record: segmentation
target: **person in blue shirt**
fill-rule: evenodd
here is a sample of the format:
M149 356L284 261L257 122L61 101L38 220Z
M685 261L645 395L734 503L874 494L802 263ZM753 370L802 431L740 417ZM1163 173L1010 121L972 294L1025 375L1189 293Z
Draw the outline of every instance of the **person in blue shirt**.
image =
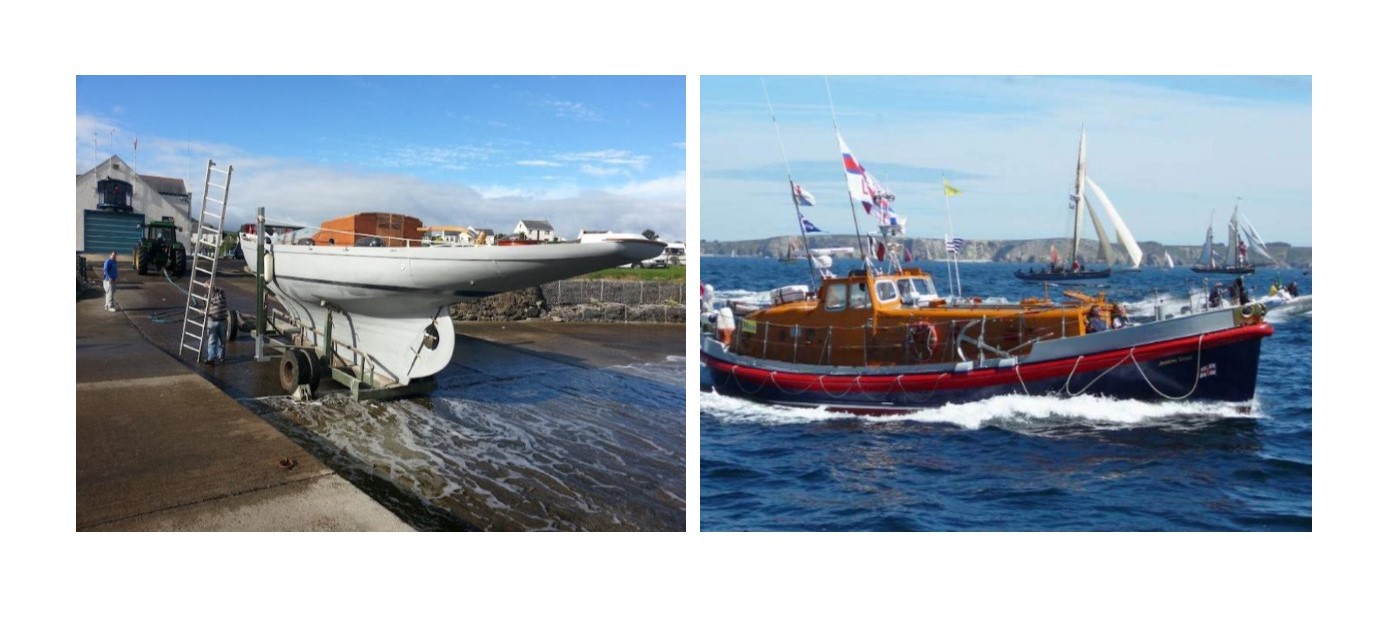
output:
M117 311L114 295L115 285L118 279L117 271L116 252L112 251L104 263L103 270L103 285L105 293L105 307L108 312L113 312Z
M1088 313L1088 318L1086 324L1086 333L1096 333L1107 330L1107 326L1101 315L1100 307L1093 304Z

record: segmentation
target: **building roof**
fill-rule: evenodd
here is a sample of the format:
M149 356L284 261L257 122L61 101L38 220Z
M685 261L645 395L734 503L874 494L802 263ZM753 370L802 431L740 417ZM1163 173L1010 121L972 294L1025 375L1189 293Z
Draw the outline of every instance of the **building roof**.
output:
M521 220L521 222L526 229L538 231L553 231L553 227L547 220Z
M173 195L186 196L188 193L184 181L180 179L146 175L138 176L148 185L162 195Z

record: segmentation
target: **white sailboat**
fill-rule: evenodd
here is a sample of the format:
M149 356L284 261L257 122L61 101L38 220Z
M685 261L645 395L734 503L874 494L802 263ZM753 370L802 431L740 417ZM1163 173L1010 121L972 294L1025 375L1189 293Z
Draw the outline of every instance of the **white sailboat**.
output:
M1169 269L1173 269L1175 267L1175 263L1173 259L1166 249L1164 252L1164 258L1167 265Z
M580 242L510 246L414 246L386 247L273 244L265 248L263 276L270 291L305 333L308 345L321 346L327 326L332 322L337 357L352 359L360 354L375 371L400 384L433 375L449 364L455 343L449 307L455 303L537 285L653 257L666 246L664 242L648 240L636 234L609 234ZM257 244L255 235L243 234L239 241L250 268L256 268Z
M1044 273L1015 271L1015 276L1028 281L1052 281L1108 278L1115 260L1115 253L1105 226L1106 218L1116 235L1116 239L1128 256L1129 264L1123 271L1137 271L1143 259L1142 252L1118 211L1100 186L1086 175L1085 154L1085 133L1082 127L1078 156L1075 185L1071 199L1071 206L1075 213L1069 265L1058 266L1054 258L1051 266ZM1080 263L1081 226L1084 213L1089 216L1099 242L1096 259L1101 261L1107 266L1102 270L1086 270ZM1086 192L1087 187L1094 194L1105 214L1105 219L1098 215Z

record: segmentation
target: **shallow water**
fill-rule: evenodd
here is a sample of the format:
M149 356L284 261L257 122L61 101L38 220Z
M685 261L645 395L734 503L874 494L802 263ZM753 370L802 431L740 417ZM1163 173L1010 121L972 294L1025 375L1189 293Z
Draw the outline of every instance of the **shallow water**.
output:
M495 349L493 358L461 358L468 350L458 345L457 360L438 376L437 387L428 398L356 403L341 391L302 404L282 396L246 400L251 407L418 529L485 530L684 530L684 358L672 356L660 362L590 367L515 349Z

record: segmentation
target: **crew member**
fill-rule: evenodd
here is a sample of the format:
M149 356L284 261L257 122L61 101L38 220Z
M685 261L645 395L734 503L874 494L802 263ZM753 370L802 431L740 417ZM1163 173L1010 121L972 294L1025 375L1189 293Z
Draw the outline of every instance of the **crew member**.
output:
M113 312L117 311L114 295L115 286L118 279L117 271L116 252L114 251L110 253L103 266L103 285L105 293L105 307L108 312Z
M1095 333L1106 330L1107 326L1101 315L1100 309L1098 305L1092 305L1088 313L1088 318L1086 324L1086 333Z

